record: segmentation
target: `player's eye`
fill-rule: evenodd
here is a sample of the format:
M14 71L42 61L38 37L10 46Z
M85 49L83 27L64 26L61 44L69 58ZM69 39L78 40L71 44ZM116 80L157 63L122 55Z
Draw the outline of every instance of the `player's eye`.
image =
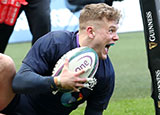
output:
M109 33L113 33L115 31L113 29L109 29Z

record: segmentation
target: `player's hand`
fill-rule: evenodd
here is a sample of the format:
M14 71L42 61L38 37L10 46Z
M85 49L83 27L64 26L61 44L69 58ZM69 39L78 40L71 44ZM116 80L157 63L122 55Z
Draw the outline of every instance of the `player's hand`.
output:
M84 87L83 83L84 84L87 80L86 78L80 78L79 76L85 72L84 70L77 72L73 72L69 71L68 67L69 65L69 63L68 59L66 59L64 65L64 66L61 73L58 77L59 77L58 80L60 81L58 81L61 88L64 89L71 90L77 92L79 92L79 87Z

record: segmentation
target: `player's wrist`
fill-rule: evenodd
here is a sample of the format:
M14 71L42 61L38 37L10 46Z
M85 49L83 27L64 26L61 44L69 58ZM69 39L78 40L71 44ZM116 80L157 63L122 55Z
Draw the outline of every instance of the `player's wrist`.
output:
M54 78L54 82L57 87L60 88L61 86L61 81L60 76L55 76Z

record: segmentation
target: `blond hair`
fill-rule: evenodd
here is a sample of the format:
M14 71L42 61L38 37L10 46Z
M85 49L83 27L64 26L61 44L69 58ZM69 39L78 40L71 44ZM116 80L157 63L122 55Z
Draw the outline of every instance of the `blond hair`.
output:
M100 3L96 4L89 4L84 7L81 11L79 19L79 24L81 31L83 28L84 30L87 24L87 22L94 21L102 21L103 18L105 18L109 21L116 21L118 24L121 16L121 15L119 10L104 3Z

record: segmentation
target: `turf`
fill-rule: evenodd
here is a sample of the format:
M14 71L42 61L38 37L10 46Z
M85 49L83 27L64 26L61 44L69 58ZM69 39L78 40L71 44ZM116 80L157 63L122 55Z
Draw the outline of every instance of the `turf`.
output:
M104 115L154 115L154 108L153 101L150 97L151 93L151 79L150 74L148 69L145 43L144 36L143 32L133 32L131 33L121 33L119 34L120 38L116 45L110 48L109 55L111 59L115 69L116 75L115 89L112 97L108 106L107 110L105 110ZM17 71L19 69L23 59L29 50L31 46L30 42L26 43L9 44L5 53L10 56L12 57L15 62L16 67ZM71 115L82 115L85 107L85 104L83 104L76 110L71 113Z
M108 106L107 110L104 111L103 115L155 115L154 110L154 105L152 103L152 99L150 98L134 98L130 99L124 99L116 101L115 100L111 100L110 104ZM73 111L70 115L82 115L84 112L85 108L85 104L84 104L80 106L77 110Z

